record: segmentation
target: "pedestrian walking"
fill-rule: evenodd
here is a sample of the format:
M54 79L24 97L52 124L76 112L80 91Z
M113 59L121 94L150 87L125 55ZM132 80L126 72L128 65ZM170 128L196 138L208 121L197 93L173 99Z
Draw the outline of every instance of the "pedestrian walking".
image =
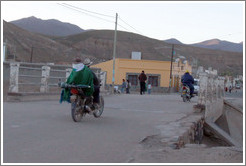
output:
M151 91L152 87L150 83L148 85L148 94L151 94Z
M125 79L122 79L121 92L122 93L125 91L126 85Z
M127 80L126 85L126 93L129 94L130 94L130 92L131 84L129 80Z
M141 95L145 93L146 89L145 88L145 82L147 79L147 77L145 73L144 74L144 69L141 74L140 74L138 78L139 78L140 84L140 93Z
M229 93L231 93L232 87L231 85L229 88Z

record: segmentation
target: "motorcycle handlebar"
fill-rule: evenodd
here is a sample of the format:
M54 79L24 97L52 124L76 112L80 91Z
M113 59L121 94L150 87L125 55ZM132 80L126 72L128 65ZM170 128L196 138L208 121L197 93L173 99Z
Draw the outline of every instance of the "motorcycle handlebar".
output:
M83 88L81 89L91 88L91 86L87 85L77 84L79 85L68 84L64 82L59 82L58 85L60 88Z

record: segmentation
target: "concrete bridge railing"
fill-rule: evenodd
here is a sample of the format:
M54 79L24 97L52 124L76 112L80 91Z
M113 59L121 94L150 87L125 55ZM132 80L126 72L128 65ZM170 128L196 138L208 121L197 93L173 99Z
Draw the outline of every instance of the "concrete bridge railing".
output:
M200 130L203 130L203 126L206 125L206 130L210 130L216 135L222 138L228 145L232 145L237 147L241 147L243 138L242 131L243 131L242 122L242 113L235 108L230 105L231 104L226 103L224 99L225 95L224 89L225 85L225 78L217 76L217 71L210 68L207 70L203 70L203 68L199 67L200 72L199 75L200 83L200 87L198 99L198 104L194 106L196 112L196 107L200 111L204 111L203 118L205 124L203 124ZM219 122L223 124L223 126L220 126ZM227 108L230 107L230 109Z
M50 64L40 64L26 63L10 62L9 65L9 84L8 93L18 93L22 92L23 93L27 92L27 90L33 89L33 91L41 93L48 93L52 91L51 89L55 87L58 91L58 84L59 80L64 81L68 78L72 70L71 66L56 65ZM96 68L92 68L92 69L95 73L101 80L102 89L104 88L106 80L106 73L102 72L101 71L101 70ZM36 88L32 88L34 86Z
M224 100L224 78L222 77L218 77L217 72L217 70L212 70L212 68L208 68L210 69L204 71L202 67L199 67L200 73L199 72L200 86L198 100L198 105L203 106L204 106L205 110L205 114L204 116L206 121L214 122L221 116L223 112Z

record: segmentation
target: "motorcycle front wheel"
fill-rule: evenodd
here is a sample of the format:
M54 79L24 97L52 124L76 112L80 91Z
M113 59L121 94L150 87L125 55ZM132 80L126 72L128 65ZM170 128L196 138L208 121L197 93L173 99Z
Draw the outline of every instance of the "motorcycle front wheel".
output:
M72 118L74 122L80 122L83 116L80 106L78 99L77 99L72 102L71 103L71 112Z
M98 118L99 117L100 117L103 112L104 108L104 99L101 95L100 97L100 104L98 105L100 105L98 109L93 112L94 117Z

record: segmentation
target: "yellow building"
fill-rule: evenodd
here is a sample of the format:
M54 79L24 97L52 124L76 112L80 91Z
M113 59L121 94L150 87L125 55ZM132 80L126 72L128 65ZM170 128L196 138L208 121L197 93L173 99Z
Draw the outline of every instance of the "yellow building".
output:
M146 76L147 74L147 83L151 83L152 87L169 87L170 79L170 72L171 62L169 61L165 61L145 60L123 59L115 59L115 80L114 84L117 85L121 85L122 83L122 79L128 80L131 82L132 86L139 86L138 76L144 69ZM183 63L180 61L176 62L173 62L172 67L173 65L172 74L173 78L172 80L171 87L173 87L180 86L175 84L175 79L179 78L179 80L186 70L189 70L191 73L191 69L192 67L187 63ZM107 75L106 84L112 84L113 59L109 61L104 62L97 64L91 66L99 69L100 67L102 71L106 71Z

